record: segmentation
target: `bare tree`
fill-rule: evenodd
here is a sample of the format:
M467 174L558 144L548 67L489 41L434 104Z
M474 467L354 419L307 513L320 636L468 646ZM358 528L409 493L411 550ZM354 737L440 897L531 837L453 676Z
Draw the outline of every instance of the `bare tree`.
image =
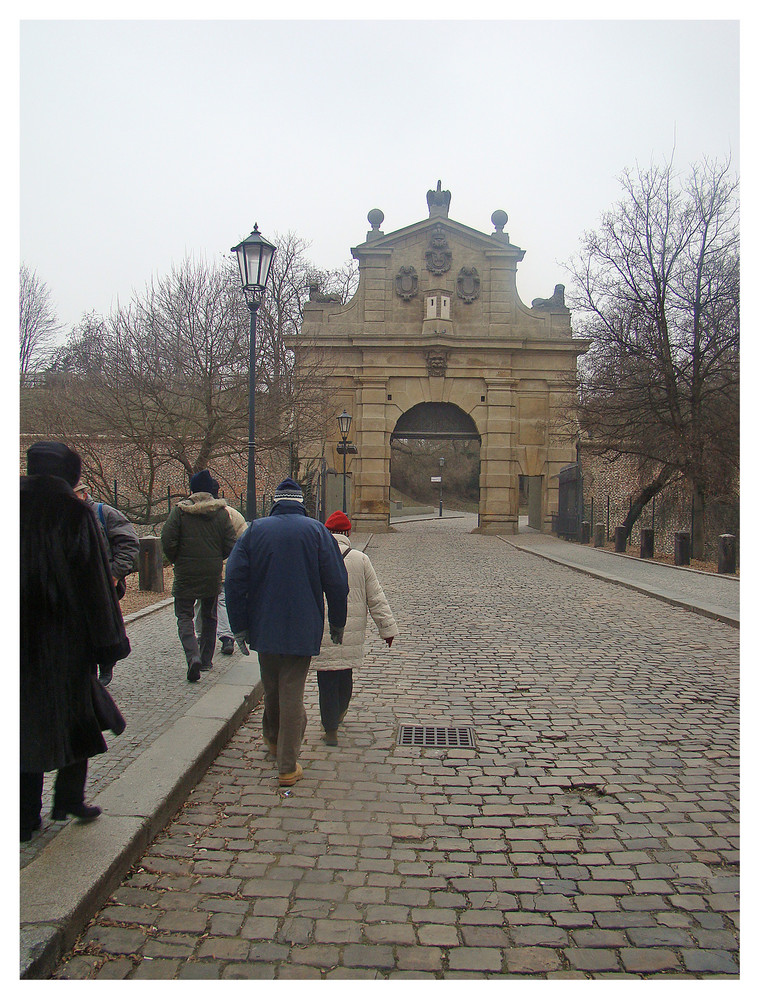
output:
M140 500L124 507L136 522L150 523L162 518L153 508L164 501L159 486L181 467L186 482L197 471L223 458L236 471L235 480L244 480L247 432L250 316L240 289L236 266L230 258L217 265L188 260L162 278L155 278L141 294L106 318L90 313L73 330L55 358L55 379L39 397L32 419L35 429L76 443L89 477L102 493L110 489L103 453L106 441L118 446L122 477ZM257 471L269 489L285 471L297 472L301 427L320 425L327 404L319 358L299 365L284 340L300 331L302 307L314 269L305 256L305 244L291 233L280 240L270 283L258 314L256 352Z
M46 283L39 278L36 272L22 264L20 268L19 281L20 372L22 384L28 377L44 369L50 360L55 339L62 329L56 315Z
M307 478L316 470L312 466L315 456L301 455L301 442L319 437L332 413L326 389L326 369L319 350L315 350L306 355L292 351L292 343L300 336L304 303L317 291L345 303L353 294L358 284L358 268L353 261L333 270L318 270L306 256L310 245L291 231L284 235L275 234L273 241L277 248L257 324L257 381L261 395L256 401L263 418L258 447L272 452L271 467L275 469L274 452L279 452L286 466L280 472Z
M433 439L394 439L391 445L391 487L424 504L438 503L439 487L431 482L431 477L442 475L447 505L455 506L463 500L466 507L477 510L479 495L480 447L477 441ZM439 465L443 457L445 466Z
M625 523L629 533L646 502L676 477L686 480L694 498L694 557L704 558L704 507L708 497L729 494L738 482L739 402L739 270L738 181L730 172L730 163L702 162L681 181L671 164L623 174L624 198L603 217L599 230L584 234L581 252L568 264L575 282L570 303L580 321L575 328L593 341L587 355L579 364L578 404L580 421L596 450L609 456L636 455L649 476Z
M57 355L54 368L58 376L43 400L45 412L36 425L48 427L66 440L76 440L90 478L102 489L107 486L102 456L105 441L118 443L123 478L142 500L128 509L135 521L153 521L152 509L157 500L157 473L181 466L187 478L209 464L211 458L239 454L246 426L247 346L247 309L225 270L188 259L163 278L153 280L144 292L106 318L90 313L71 332L67 342Z

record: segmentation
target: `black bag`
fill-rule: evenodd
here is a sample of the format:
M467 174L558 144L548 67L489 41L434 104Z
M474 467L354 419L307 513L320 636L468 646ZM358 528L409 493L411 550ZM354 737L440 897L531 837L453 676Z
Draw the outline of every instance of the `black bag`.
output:
M126 722L117 705L106 688L94 674L90 674L92 702L96 718L99 724L101 731L110 730L116 735L123 733L126 727Z

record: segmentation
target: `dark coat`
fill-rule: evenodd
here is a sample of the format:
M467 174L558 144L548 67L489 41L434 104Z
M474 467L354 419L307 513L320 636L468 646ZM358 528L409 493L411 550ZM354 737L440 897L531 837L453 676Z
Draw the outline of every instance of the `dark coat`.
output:
M107 750L93 707L90 680L99 663L112 663L127 656L130 650L99 527L88 505L83 504L64 480L50 475L21 478L20 513L20 709L21 771L48 772Z
M268 517L253 521L237 542L227 562L225 587L228 617L234 633L248 631L250 646L259 652L298 656L316 656L319 652L324 626L324 600L326 596L329 622L342 628L346 622L348 586L347 573L337 544L331 533L318 521L307 516L302 503L284 500L274 504Z
M195 599L219 595L221 588L223 563L234 547L236 536L224 499L216 499L206 492L191 494L188 499L180 501L172 511L164 525L161 535L162 548L167 559L174 564L174 580L172 593L175 597Z
M87 503L93 510L106 543L106 548L109 555L110 570L113 578L119 580L134 572L139 553L139 539L135 529L123 513L107 504L88 499Z

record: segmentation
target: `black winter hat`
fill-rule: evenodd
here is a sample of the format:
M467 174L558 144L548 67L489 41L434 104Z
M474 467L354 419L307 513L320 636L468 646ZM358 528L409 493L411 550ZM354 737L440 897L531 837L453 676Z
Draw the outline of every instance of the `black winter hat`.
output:
M65 480L72 488L78 483L81 473L81 459L78 453L59 442L44 441L33 444L27 451L27 476L42 475L56 476Z
M190 488L192 493L206 492L211 494L213 498L218 498L219 484L211 475L208 469L204 469L193 475L190 480Z

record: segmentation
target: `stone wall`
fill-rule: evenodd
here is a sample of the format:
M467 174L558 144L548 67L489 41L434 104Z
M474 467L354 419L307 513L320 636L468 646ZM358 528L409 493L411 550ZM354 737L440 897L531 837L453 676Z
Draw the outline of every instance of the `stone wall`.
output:
M613 462L584 448L580 457L584 480L584 520L592 521L591 503L593 497L593 521L608 523L607 507L609 499L609 531L612 538L616 526L622 524L629 511L631 499L650 479L641 473L638 460L630 456L623 456ZM629 542L629 549L633 555L639 552L641 527L655 527L655 553L673 556L674 532L691 530L692 504L690 489L683 481L667 487L647 505L632 530ZM705 528L706 557L711 561L717 558L718 536L723 533L739 534L739 509L738 500L723 503L715 501L708 504ZM654 504L654 522L651 514Z
M93 496L107 503L114 504L114 481L117 489L117 505L122 508L140 500L140 493L137 488L133 463L126 445L104 435L98 437L94 449L92 440L73 439L64 443L83 454L84 464L82 478L91 485ZM220 493L234 506L241 510L246 487L247 440L241 440L239 456L216 458L210 462L210 469L220 484ZM190 494L187 474L177 462L171 462L157 474L154 514L166 516L170 492L172 505ZM270 498L277 484L288 474L287 461L283 456L276 460L277 468L271 468L257 457L257 507L264 500ZM26 470L26 452L30 445L41 439L39 435L20 434L19 472L22 476ZM100 467L98 472L85 458L86 452L95 450ZM145 526L145 533L153 533L156 525Z

